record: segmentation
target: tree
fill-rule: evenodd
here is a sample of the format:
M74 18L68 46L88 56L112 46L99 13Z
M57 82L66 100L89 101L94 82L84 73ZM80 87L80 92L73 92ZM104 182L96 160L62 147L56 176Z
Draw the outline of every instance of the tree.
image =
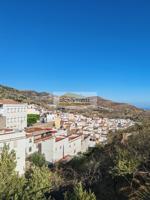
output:
M20 194L23 192L23 186L25 182L25 180L23 177L19 177L16 171L15 172L16 165L16 161L15 152L13 151L9 151L9 146L5 145L4 146L0 156L0 199L10 199L13 195L16 200Z
M64 199L67 200L96 200L96 198L95 194L90 191L88 192L85 190L84 190L82 185L81 182L77 184L76 185L74 188L73 193L69 192L71 193L67 192L69 193L65 193L65 195Z
M61 183L61 178L56 172L52 173L48 168L49 167L43 166L39 167L34 165L26 172L25 176L20 177L16 171L15 172L16 165L16 161L15 152L9 150L9 146L5 145L0 155L0 199L9 200L11 199L16 200L44 200L45 198L45 193L50 191L53 187L59 186Z
M32 166L30 170L26 173L26 180L25 191L23 196L21 200L41 200L46 199L45 194L49 192L57 187L57 188L61 185L62 181L61 177L55 172L51 172L48 168L49 167L44 166L40 167L36 166Z
M40 116L36 114L28 114L27 117L27 124L28 126L32 126L33 124L37 123L37 122L40 118Z
M112 175L115 176L124 176L133 174L137 168L139 164L139 162L137 158L136 158L132 155L131 154L128 150L124 149L118 149L117 152L117 154L114 162L115 164L114 168L111 171Z
M33 153L29 158L29 161L31 161L33 165L34 164L36 166L41 167L46 166L47 162L46 163L45 156L44 155L38 152Z
M27 182L26 183L25 191L23 196L22 199L27 200L34 200L43 199L45 198L44 194L49 191L52 187L52 185L50 179L50 173L48 168L43 166L43 167L40 168L36 166L32 166L32 167L28 172L26 175Z

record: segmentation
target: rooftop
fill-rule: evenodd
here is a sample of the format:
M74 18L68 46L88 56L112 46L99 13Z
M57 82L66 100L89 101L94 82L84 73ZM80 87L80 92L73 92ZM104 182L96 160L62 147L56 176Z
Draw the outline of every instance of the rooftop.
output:
M72 134L74 135L70 135L69 137L69 141L72 140L76 139L80 137L80 135Z
M65 136L59 136L55 138L55 142L58 142L66 138Z
M35 135L33 136L37 135L41 135L41 134L50 132L51 133L56 133L57 131L51 128L43 127L30 127L32 128L27 128L26 131L27 137L30 136Z
M16 133L21 133L23 131L13 129L5 128L4 129L0 129L0 135L4 135Z

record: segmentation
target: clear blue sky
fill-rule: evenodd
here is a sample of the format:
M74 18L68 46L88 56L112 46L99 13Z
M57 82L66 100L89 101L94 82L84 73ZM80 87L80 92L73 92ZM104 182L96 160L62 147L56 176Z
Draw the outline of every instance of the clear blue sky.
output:
M35 89L39 91L86 91L84 92L92 91L96 92L101 96L114 100L119 101L129 102L145 106L150 105L150 0L52 0L4 0L0 2L0 83L20 89Z

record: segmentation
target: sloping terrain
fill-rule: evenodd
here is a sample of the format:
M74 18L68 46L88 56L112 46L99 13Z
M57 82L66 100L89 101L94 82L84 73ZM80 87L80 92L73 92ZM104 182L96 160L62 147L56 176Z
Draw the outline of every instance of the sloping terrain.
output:
M1 85L0 86L0 99L11 99L21 102L32 103L46 107L47 106L51 103L52 103L52 95L48 93L44 92L39 92L27 90L24 91L15 89L13 88Z
M44 107L48 107L50 106L48 105L53 103L53 95L49 93L45 92L40 92L29 90L17 90L17 89L1 85L0 86L0 99L12 99L20 102L33 103ZM93 99L97 98L97 106L98 110L111 111L112 113L115 112L121 112L125 113L131 111L137 114L142 112L144 111L140 109L128 104L122 103L118 103L108 100L104 99L100 97L91 97L89 98ZM75 94L70 94L72 95L66 95L70 98L76 97L75 96Z

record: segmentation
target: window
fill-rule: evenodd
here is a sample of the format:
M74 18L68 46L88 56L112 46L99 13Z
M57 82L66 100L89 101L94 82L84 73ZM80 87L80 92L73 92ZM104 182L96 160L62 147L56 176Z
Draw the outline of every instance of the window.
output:
M57 148L55 148L55 151L57 151Z
M61 150L62 146L60 146L60 148Z
M30 138L29 143L32 143L32 139L31 140Z
M29 152L32 152L32 147L29 147Z

